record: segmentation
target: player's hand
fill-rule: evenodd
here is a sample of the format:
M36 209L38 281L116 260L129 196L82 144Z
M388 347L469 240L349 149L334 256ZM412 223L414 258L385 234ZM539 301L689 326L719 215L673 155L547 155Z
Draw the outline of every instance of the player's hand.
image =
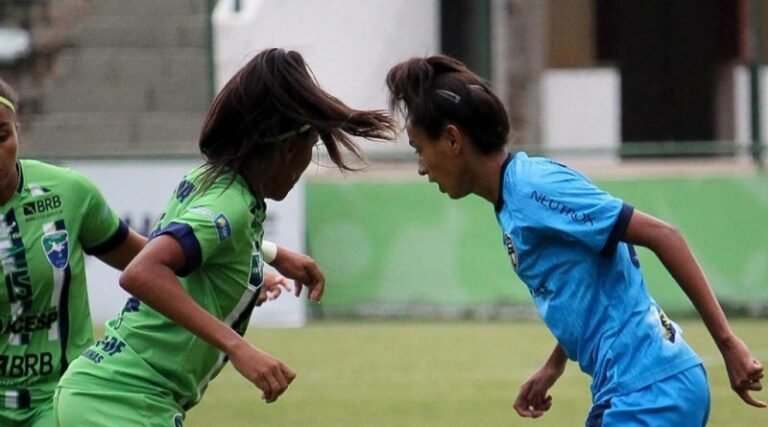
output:
M766 402L753 398L749 393L760 391L763 389L761 382L764 376L763 370L763 366L759 361L752 357L749 350L743 341L734 336L727 344L721 347L721 352L725 362L730 381L731 387L740 397L744 402L755 407L764 408L767 406Z
M285 391L296 376L296 373L274 357L254 347L243 339L242 342L232 351L227 354L232 364L239 373L259 388L263 392L262 399L269 403L276 401L281 394Z
M295 286L295 296L300 296L304 285L309 289L309 300L317 302L321 300L324 291L325 279L314 259L304 254L291 251L281 246L278 249L276 258L270 263L276 270L287 278L294 280Z
M534 418L538 418L551 408L552 404L552 396L547 394L548 391L562 374L563 369L559 368L555 368L545 365L529 377L521 386L518 395L514 404L514 408L521 417Z
M261 306L264 302L273 300L277 298L281 295L283 289L289 292L293 289L285 277L279 274L269 271L265 271L264 274L263 287L256 302L256 306Z

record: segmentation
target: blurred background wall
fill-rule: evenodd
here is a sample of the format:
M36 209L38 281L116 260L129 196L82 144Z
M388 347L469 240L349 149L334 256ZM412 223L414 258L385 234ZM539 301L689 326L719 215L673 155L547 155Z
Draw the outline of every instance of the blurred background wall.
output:
M515 130L509 148L554 156L581 168L619 196L678 225L688 236L723 301L736 312L764 314L768 305L767 253L764 220L768 215L768 187L762 165L768 121L764 59L768 45L767 9L760 0L363 0L163 0L1 0L0 5L0 76L20 90L21 155L64 163L86 170L126 169L128 179L93 172L112 204L128 204L124 214L136 224L149 224L163 206L142 209L149 199L122 188L131 184L164 200L173 186L133 183L129 175L149 168L174 182L180 178L178 166L199 163L196 141L205 112L218 88L251 56L265 47L278 46L302 51L323 87L356 108L386 108L384 77L390 65L412 56L444 53L456 56L489 80L506 105ZM526 312L527 296L504 259L492 212L473 199L450 205L417 177L410 147L400 143L363 143L371 162L368 173L342 176L323 166L312 167L296 193L299 203L285 209L302 213L288 222L275 221L269 227L295 230L288 246L309 250L327 270L329 287L325 305L314 307L310 315L411 314L493 316ZM644 263L653 292L666 305L690 313L690 306L651 258ZM100 298L121 299L94 288L95 306Z
M132 1L108 0L4 0L0 5L0 21L4 27L23 29L30 34L30 48L14 57L6 57L0 66L1 75L20 91L23 130L22 153L29 156L55 156L78 157L195 153L194 145L203 115L211 99L209 24L205 0Z
M556 152L590 150L625 156L658 154L660 143L679 143L666 151L681 155L728 154L749 151L758 122L761 136L768 130L768 108L753 111L753 104L765 102L766 72L757 69L768 48L765 23L768 9L758 0L647 1L615 0L423 0L408 2L378 0L350 1L264 0L132 0L4 0L0 5L0 74L21 91L25 130L25 153L32 155L79 156L159 154L192 154L201 119L217 87L252 53L266 46L291 47L304 53L323 84L346 101L365 107L382 107L385 100L383 77L389 65L410 55L444 52L462 59L490 81L506 103L516 130L512 145ZM397 152L394 145L383 150Z

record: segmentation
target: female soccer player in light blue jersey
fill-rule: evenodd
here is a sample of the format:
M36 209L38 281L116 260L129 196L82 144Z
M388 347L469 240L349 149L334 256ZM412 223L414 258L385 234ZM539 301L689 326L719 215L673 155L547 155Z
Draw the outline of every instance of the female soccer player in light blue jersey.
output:
M144 248L121 275L120 284L135 297L124 308L121 314L107 324L104 337L73 362L57 388L54 407L60 427L181 426L185 412L201 399L209 383L228 360L236 370L263 392L262 397L268 404L277 400L295 377L295 372L275 357L242 338L264 282L263 224L267 215L265 199L282 200L293 187L312 159L313 148L320 138L332 161L341 169L349 169L342 154L345 149L359 156L361 152L351 136L378 139L392 139L395 125L387 112L354 110L321 89L298 52L270 48L256 55L228 81L213 103L204 122L199 146L206 163L184 175ZM321 277L289 273L280 261L277 270L307 285L310 300L319 301L325 285Z
M505 149L509 128L506 110L486 83L457 60L444 56L410 59L394 66L387 75L391 109L403 112L410 141L418 156L418 171L454 200L474 193L493 204L504 247L517 274L527 286L541 317L558 342L546 363L522 384L514 406L521 417L539 417L552 406L548 391L564 371L567 358L575 361L592 379L592 407L586 421L587 426L705 426L710 408L709 385L700 359L684 340L677 326L667 318L646 289L633 245L643 246L654 252L695 306L721 352L734 390L747 403L761 408L767 405L749 394L762 389L763 368L740 339L734 335L703 272L678 230L596 187L588 178L561 164L545 158L532 158L521 152L511 156Z

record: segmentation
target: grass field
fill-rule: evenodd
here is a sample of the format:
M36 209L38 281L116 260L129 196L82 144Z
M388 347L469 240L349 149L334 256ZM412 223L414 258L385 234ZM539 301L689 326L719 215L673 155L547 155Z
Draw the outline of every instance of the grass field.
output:
M583 425L590 401L589 380L574 363L569 363L564 375L551 391L554 404L548 414L536 420L519 418L511 408L518 386L548 355L554 342L542 324L534 321L514 322L318 322L301 329L253 329L248 336L251 341L282 360L298 372L298 378L276 403L267 406L260 399L260 392L244 380L229 366L215 379L201 403L189 412L185 427L291 426L440 427L464 426L481 427L528 425L538 427ZM724 366L704 327L696 321L682 321L681 325L688 341L699 352L708 368L713 398L710 426L768 426L768 409L755 409L744 404L729 388ZM734 328L764 364L768 364L768 320L744 320L733 322ZM767 391L755 395L768 401Z

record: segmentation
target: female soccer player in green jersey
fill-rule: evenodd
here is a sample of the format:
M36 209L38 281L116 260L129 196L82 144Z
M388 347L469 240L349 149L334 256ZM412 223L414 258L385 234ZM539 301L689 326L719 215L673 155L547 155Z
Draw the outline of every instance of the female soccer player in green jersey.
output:
M141 248L147 239L128 228L107 204L97 188L84 176L74 171L37 161L17 158L19 139L16 111L18 103L16 94L6 82L0 79L0 259L0 423L4 427L54 427L52 400L56 384L68 365L94 342L87 293L84 254L94 255L110 266L122 270Z
M228 360L237 371L263 391L262 397L268 404L279 398L297 374L292 369L242 338L263 280L262 236L266 210L265 199L280 200L291 190L312 159L313 148L320 138L331 160L342 170L352 169L344 161L343 149L360 158L361 151L351 138L392 139L396 126L387 112L354 110L319 88L300 53L271 48L258 54L233 76L217 96L204 121L199 146L206 163L183 177L150 237L150 241L121 275L120 284L136 298L128 302L120 315L108 323L104 337L73 362L57 390L55 407L59 426L181 426L185 412L200 400L208 384ZM312 301L321 299L324 284L310 281L305 282Z

